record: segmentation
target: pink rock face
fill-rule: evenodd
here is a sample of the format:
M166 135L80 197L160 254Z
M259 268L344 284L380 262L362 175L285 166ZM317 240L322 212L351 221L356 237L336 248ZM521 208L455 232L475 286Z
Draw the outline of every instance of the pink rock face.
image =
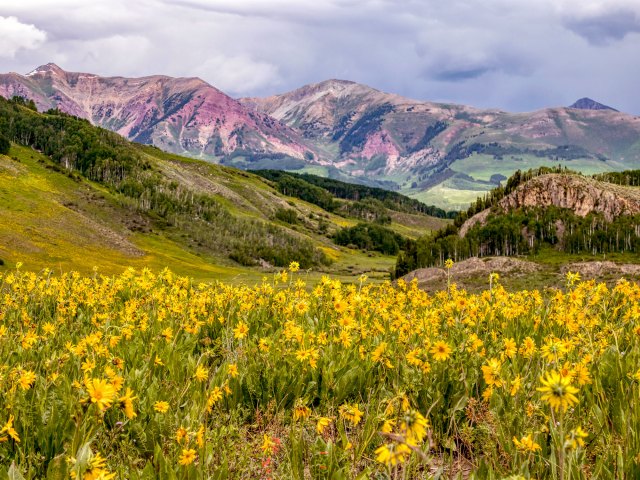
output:
M140 78L106 77L83 73L67 72L53 64L47 64L24 76L12 73L0 76L0 95L10 98L15 95L33 99L40 110L57 108L67 113L88 119L92 123L117 132L133 141L155 145L167 151L208 159L218 159L240 149L249 154L281 154L300 159L315 153L296 131L267 115L250 109L198 78L175 78L164 76L152 76Z
M602 213L607 221L611 221L616 217L622 215L634 215L640 213L640 198L636 189L632 189L606 184L572 175L561 175L557 174L538 177L533 179L525 185L521 186L499 202L500 207L506 210L523 207L538 207L554 206L573 210L577 215L583 217L591 212Z
M369 160L375 156L381 154L387 157L388 162L392 163L396 161L399 156L399 151L398 149L391 140L390 136L385 131L378 131L367 138L367 140L362 150L358 155Z

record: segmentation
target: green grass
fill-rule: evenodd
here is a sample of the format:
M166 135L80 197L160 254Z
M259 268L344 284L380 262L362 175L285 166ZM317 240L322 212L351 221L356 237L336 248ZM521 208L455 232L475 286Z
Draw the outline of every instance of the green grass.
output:
M145 216L116 197L102 186L79 178L73 179L48 167L53 165L49 159L28 148L13 145L9 156L0 156L0 256L5 263L0 270L12 269L19 261L32 270L52 269L59 272L75 270L88 275L95 269L102 274L119 274L127 267L161 269L168 267L177 273L202 281L220 280L234 284L240 283L255 284L272 273L265 269L242 267L226 258L213 256L205 250L191 244L176 231L167 231L154 227ZM303 223L296 227L298 234L310 239L330 257L332 264L304 274L310 282L315 283L325 274L331 274L346 282L353 282L363 273L375 281L387 280L396 258L335 246L330 239L313 231L315 223L321 217L328 222L330 232L342 227L355 225L359 221L326 212L315 205L279 194L258 177L235 169L209 164L143 147L158 169L196 191L210 193L233 214L268 222L272 211L280 204L295 209ZM405 236L416 237L442 224L440 220L420 215L396 214L392 228ZM145 231L131 232L131 224L144 224Z
M568 161L556 161L546 158L541 158L531 155L520 155L506 156L501 160L494 159L493 156L478 154L474 154L467 158L455 161L450 168L454 171L468 175L477 180L489 181L492 175L496 174L500 174L508 178L518 169L523 170L542 167L542 166L553 167L560 165L572 170L581 172L587 175L613 170L612 166L607 163L593 159L580 159Z
M446 210L459 210L466 209L472 201L475 201L478 196L482 196L483 192L475 190L462 190L446 186L445 184L440 184L430 189L422 191L409 190L403 193L424 203L437 206Z

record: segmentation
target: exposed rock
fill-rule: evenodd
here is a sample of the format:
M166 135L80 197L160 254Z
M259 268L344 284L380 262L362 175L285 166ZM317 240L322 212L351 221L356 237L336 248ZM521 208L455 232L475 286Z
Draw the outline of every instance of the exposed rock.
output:
M481 110L469 106L439 103L405 98L353 82L340 80L327 80L285 93L264 98L245 98L240 100L245 105L267 114L303 132L305 137L325 145L346 143L357 148L345 151L334 147L336 167L356 173L348 159L359 161L361 176L379 170L368 168L363 159L378 167L385 158L384 173L408 172L420 177L446 159L466 158L471 150L486 147L500 153L501 148L516 156L532 148L531 140L535 140L536 150L554 152L560 145L583 148L587 157L611 159L631 167L640 157L633 148L623 154L619 145L633 145L640 136L640 118L618 112L612 109L600 110L585 109L585 102L578 103L578 108L548 108L526 113L509 113L497 110ZM370 115L382 106L389 106L373 122ZM429 188L447 178L441 178L438 182L424 186Z
M562 174L549 174L536 177L519 186L511 193L498 202L498 210L505 211L527 207L546 207L553 206L572 210L575 214L583 217L592 212L601 213L608 222L620 215L634 215L640 213L640 189L629 187L624 187L602 182L576 175ZM460 229L460 234L463 238L471 227L479 223L484 224L492 210L486 209L467 220Z
M589 261L587 262L578 262L565 265L561 267L561 273L566 274L567 272L578 273L584 278L597 278L604 275L617 275L640 276L640 264L618 264L611 261Z
M175 78L159 75L140 78L104 77L88 73L67 72L54 64L46 64L25 75L11 73L0 75L0 95L7 97L15 95L33 99L40 110L57 108L119 133L134 141L154 145L167 151L214 161L225 159L235 166L286 169L306 163L319 164L370 184L386 181L385 187L411 188L415 193L432 188L455 176L463 183L475 182L480 196L493 185L465 175L455 160L467 159L475 153L482 154L489 173L504 172L502 164L491 172L491 161L499 162L504 155L518 157L531 154L531 148L539 158L552 158L563 161L561 146L582 152L585 158L601 158L606 169L634 168L640 160L640 151L634 147L640 135L640 118L610 109L548 108L526 113L513 113L411 99L346 80L329 80L270 97L234 100L199 78ZM527 169L527 160L523 159L522 168Z
M578 100L572 104L569 108L591 110L604 110L619 111L615 109L606 105L602 104L587 97L585 97Z

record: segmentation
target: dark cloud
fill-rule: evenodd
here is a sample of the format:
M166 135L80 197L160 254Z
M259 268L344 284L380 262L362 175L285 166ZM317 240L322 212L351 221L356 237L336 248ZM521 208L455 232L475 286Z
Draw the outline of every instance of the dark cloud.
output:
M478 67L474 68L463 69L453 70L447 70L436 72L433 76L434 80L445 81L451 81L455 82L478 78L483 75L492 70L490 67Z
M23 0L0 3L0 17L15 17L20 25L31 25L40 40L23 43L20 35L0 30L0 44L15 45L13 57L0 57L0 71L27 72L38 65L52 61L67 69L107 75L139 76L160 73L176 76L198 76L234 96L270 95L329 78L349 79L412 98L460 103L511 110L530 110L551 105L567 105L584 95L626 111L640 112L640 100L635 94L640 63L631 61L640 53L640 35L635 34L640 13L640 0L415 0L135 0Z
M613 42L623 40L628 34L640 32L640 16L634 11L630 9L618 9L620 10L605 12L599 15L581 18L570 18L565 20L565 25L572 31L588 40L591 44L599 46L608 45Z

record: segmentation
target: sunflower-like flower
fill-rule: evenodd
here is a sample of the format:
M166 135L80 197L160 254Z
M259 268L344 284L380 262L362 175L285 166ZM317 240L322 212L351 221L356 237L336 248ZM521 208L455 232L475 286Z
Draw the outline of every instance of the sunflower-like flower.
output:
M426 435L429 423L417 410L408 410L402 417L401 429L405 435L406 443L410 445L416 446L423 440Z
M542 400L546 401L554 410L561 411L566 411L568 407L578 403L578 399L575 395L579 390L571 385L571 377L563 377L557 372L554 371L547 374L546 377L541 377L542 387L538 387L537 390L543 393Z
M133 391L129 388L127 388L124 396L120 397L118 401L127 418L132 419L136 417L137 415L133 406L133 402L137 397L134 396Z
M519 440L514 436L512 440L517 449L522 452L530 452L532 453L541 449L540 445L535 442L532 437L532 433L528 435L523 437Z
M450 346L446 342L442 341L439 341L434 344L430 350L430 352L433 356L436 361L445 361L449 357L452 350Z
M331 424L331 419L327 417L320 417L317 422L316 426L316 430L319 435L322 435L327 427Z
M179 463L180 465L187 466L191 464L195 461L196 457L196 450L194 449L183 449L179 459Z
M358 404L349 405L348 403L343 405L339 408L339 412L342 418L343 418L355 426L360 422L363 415L363 412L359 410Z
M116 390L111 383L103 379L94 379L85 378L85 386L89 395L89 398L91 402L96 404L101 411L104 411L111 406L116 395Z
M411 450L409 446L403 443L389 443L381 446L375 450L376 458L377 461L387 466L394 466L405 461L411 453Z
M13 438L16 443L20 443L20 438L17 432L13 426L14 419L14 415L10 415L7 422L0 431L0 443L7 441L9 437Z
M584 439L588 436L588 433L583 430L579 425L567 435L565 439L565 448L572 450L574 450L585 445Z
M502 382L500 378L500 372L502 365L497 358L493 358L489 360L488 364L482 366L481 368L483 375L483 377L488 386L502 387Z

